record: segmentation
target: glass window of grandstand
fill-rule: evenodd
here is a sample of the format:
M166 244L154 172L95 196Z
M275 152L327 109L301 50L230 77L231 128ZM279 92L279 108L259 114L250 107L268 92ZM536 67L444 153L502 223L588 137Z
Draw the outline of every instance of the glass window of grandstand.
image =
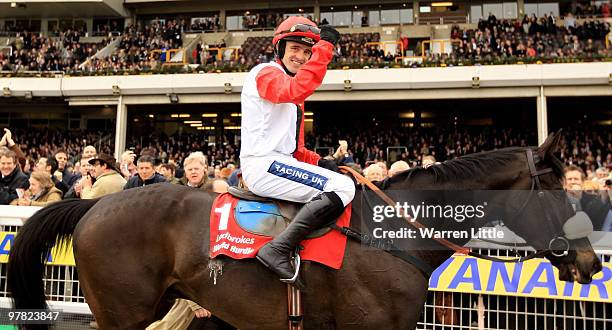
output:
M59 36L61 32L65 32L69 29L74 31L74 30L78 31L80 36L85 36L87 32L87 24L85 19L81 19L77 18L78 19L68 18L61 18L58 20L52 19L48 20L47 24L48 30L48 34L54 36Z
M76 19L74 20L74 24L73 26L74 30L78 31L81 36L85 36L88 35L87 26L87 24L85 20L83 19Z
M586 18L595 16L598 17L610 17L610 8L612 4L609 0L561 0L559 1L560 13L565 17L570 12L574 17L579 18Z
M4 26L0 27L0 31L2 34L3 35L8 35L12 32L16 32L15 27L15 22L12 20L5 20L3 25Z
M560 8L558 2L546 1L525 1L525 15L530 17L534 16L538 18L544 17L544 15L552 15L555 17L559 17L560 13Z
M8 19L4 21L3 26L0 26L0 31L5 35L13 34L17 32L29 31L30 32L41 32L41 19Z
M27 19L17 19L16 22L16 26L19 32L20 31L24 31L35 32L31 30L29 28L29 20Z
M411 4L403 3L394 3L396 4L374 5L370 6L366 5L355 5L348 7L339 7L335 6L325 7L321 7L321 22L330 24L334 26L345 27L374 27L384 25L413 24L413 12Z
M29 31L38 32L42 31L42 27L41 20L37 19L33 19L29 21Z
M189 30L199 32L214 32L220 30L220 21L218 12L211 12L207 13L194 14L190 16L188 20L189 24Z
M72 29L73 27L73 19L71 18L60 18L59 21L59 31L65 31L68 29Z
M487 20L490 14L494 15L498 19L518 19L518 7L517 2L504 2L500 1L494 2L489 1L483 2L478 1L476 2L470 2L470 23L478 23L480 19Z
M150 27L156 25L161 26L159 27L165 26L168 20L171 20L164 17L145 17L138 20L142 23L142 25L146 27Z
M47 25L47 30L50 36L51 35L58 35L60 30L59 26L59 22L56 20L48 20Z
M123 32L125 23L124 18L98 18L93 18L93 27L92 36L107 36L111 34L116 36Z
M226 18L226 24L227 30L273 30L285 18L289 16L303 16L313 20L314 14L314 8L310 7L304 7L302 8L290 8L263 10L250 10L238 12L228 12Z
M468 4L461 2L462 3L451 1L434 1L430 2L419 2L419 24L462 24L467 23L468 11Z

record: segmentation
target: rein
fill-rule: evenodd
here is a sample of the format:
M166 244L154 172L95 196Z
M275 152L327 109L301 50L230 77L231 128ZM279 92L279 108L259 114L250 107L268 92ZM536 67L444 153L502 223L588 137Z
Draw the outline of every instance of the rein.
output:
M351 173L355 177L358 182L362 183L368 187L390 206L395 206L396 202L370 181L354 170L352 168L344 166L340 166L341 170L346 173L347 172ZM468 254L470 251L470 249L460 246L454 243L442 238L432 238L441 244L453 250L457 253L464 254ZM403 218L416 228L419 229L424 229L427 227L417 221L413 221L412 217L405 214Z
M550 247L553 242L561 239L567 241L563 236L559 235L552 239L549 245L549 249L530 253L529 255L509 259L490 256L475 252L468 248L461 246L443 238L431 238L459 254L467 255L482 259L496 262L513 263L521 262L535 258L545 256L548 252L552 252L555 257L567 256L569 248L569 242L562 254L558 254ZM522 205L517 214L520 215L530 199L533 192L537 189L538 202L542 204L542 199L544 196L544 192L541 188L539 176L545 174L553 172L551 168L547 168L540 171L536 170L535 161L532 149L526 149L526 155L532 181L531 188L528 198ZM339 166L340 170L344 173L350 173L358 182L363 184L369 188L381 199L391 206L396 206L395 201L387 195L379 188L370 181L348 166ZM358 233L350 228L332 227L350 238L361 240L363 243L363 235ZM405 215L403 217L409 224L418 229L427 227L417 221L413 221L412 217ZM546 214L547 223L552 226L550 216ZM501 245L511 246L510 244L498 243L494 243Z

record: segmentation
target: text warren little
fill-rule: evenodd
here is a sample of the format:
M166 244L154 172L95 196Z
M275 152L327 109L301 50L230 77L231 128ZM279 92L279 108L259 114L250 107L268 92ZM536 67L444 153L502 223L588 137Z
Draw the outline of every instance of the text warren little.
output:
M423 228L413 229L403 228L399 230L390 231L379 228L374 229L373 236L378 239L383 238L399 239L404 238L411 239L416 238L439 239L473 239L477 238L488 239L504 238L504 232L500 229L491 227L493 228L472 228L469 230L437 230L433 228Z

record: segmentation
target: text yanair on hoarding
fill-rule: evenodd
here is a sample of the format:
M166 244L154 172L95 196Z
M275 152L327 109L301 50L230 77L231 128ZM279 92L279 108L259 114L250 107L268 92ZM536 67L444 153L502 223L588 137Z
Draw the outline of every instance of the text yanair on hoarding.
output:
M591 301L611 303L612 290L612 263L603 263L602 271L595 275L591 284L586 285L558 280L558 271L546 259L530 260L523 263L503 263L495 262L463 256L452 256L434 271L430 279L429 290L498 295L533 297ZM75 262L71 244L69 244L64 254L56 246L53 250L47 264L75 266ZM9 232L0 232L0 263L7 263L9 252L15 238L15 233Z

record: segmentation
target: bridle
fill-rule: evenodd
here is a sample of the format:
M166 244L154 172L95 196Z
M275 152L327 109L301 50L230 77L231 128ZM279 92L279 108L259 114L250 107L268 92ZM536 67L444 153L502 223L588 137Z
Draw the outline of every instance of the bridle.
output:
M553 227L555 223L551 216L550 212L544 212L545 222L551 232L555 233L555 236L550 240L546 249L533 252L524 257L509 259L502 259L484 255L471 251L469 255L489 260L503 262L520 262L538 257L542 257L549 254L559 261L570 261L565 259L575 258L575 253L570 252L571 244L564 231L562 223L557 223L556 229ZM538 171L536 165L540 160L537 154L534 154L532 149L527 149L525 153L530 174L531 186L528 196L521 206L515 214L513 220L522 215L527 205L532 198L533 194L536 193L539 208L545 210L551 210L550 205L545 202L546 194L543 188L540 180L540 176L553 173L553 169L549 167L539 170ZM516 246L516 244L493 241L481 238L482 241L504 246Z
M432 238L441 244L458 253L497 262L522 262L531 259L551 255L559 261L567 261L575 259L575 252L570 251L571 244L563 230L563 224L559 223L556 230L553 226L553 220L549 212L544 212L547 225L555 235L549 242L547 249L537 251L521 257L508 259L485 255L472 251L468 248L463 247L443 238ZM536 164L540 161L538 156L530 148L525 151L528 167L530 172L531 188L527 198L522 204L515 215L515 217L519 217L524 211L535 192L539 206L543 210L549 209L545 200L546 193L542 188L540 177L553 172L553 169L549 167L539 170L537 169ZM345 173L351 173L358 182L362 183L369 188L390 206L397 204L378 187L351 168L346 166L340 166L341 171ZM416 228L427 228L422 224L407 215L403 217L408 223ZM499 245L514 246L513 244L488 241Z

